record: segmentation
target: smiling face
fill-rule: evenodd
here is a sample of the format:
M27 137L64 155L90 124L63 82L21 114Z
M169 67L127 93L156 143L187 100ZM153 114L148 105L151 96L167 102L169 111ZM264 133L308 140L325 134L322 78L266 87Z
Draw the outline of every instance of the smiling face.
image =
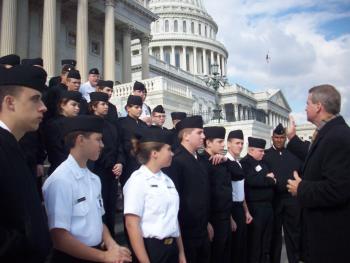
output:
M272 137L272 141L275 148L279 150L284 148L286 140L286 134L280 135L274 133Z
M239 157L243 149L244 141L244 140L236 138L232 138L227 141L227 144L228 150L233 157Z

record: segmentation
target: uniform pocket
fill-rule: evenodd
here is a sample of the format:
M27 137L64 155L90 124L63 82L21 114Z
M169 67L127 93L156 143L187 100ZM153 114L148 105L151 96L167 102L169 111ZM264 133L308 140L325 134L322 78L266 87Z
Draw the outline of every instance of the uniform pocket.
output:
M86 216L89 211L89 209L87 201L85 200L86 201L82 201L78 203L73 206L73 216Z

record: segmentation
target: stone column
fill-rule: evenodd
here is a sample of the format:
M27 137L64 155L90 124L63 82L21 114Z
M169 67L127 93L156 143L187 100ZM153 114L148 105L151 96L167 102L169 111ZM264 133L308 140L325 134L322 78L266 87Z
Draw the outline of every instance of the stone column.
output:
M56 0L45 0L44 3L43 25L42 42L42 56L44 64L44 67L47 72L48 77L55 76L56 72L55 71L55 61L56 39Z
M1 43L0 41L1 50L0 55L2 56L14 53L16 53L16 37L17 15L17 0L3 0L2 3L2 10L1 33Z
M105 3L105 17L104 40L104 78L110 80L115 81L115 22L114 5L114 1L112 0L106 0Z
M149 78L149 48L150 36L143 36L141 39L142 65L142 79L146 79Z
M171 65L175 66L175 46L171 46L170 63Z
M235 121L238 121L239 119L238 105L236 104L233 105L234 107Z
M183 46L182 49L182 69L186 71L187 69L187 61L186 50L186 46Z
M193 72L194 74L198 74L198 70L197 57L197 48L195 47L193 47L193 56L194 54L193 59L194 63L193 66L194 64L194 68Z
M225 60L224 56L221 56L221 62L222 72L221 70L222 74L222 75L226 76L226 73Z
M217 57L216 60L218 67L218 72L220 76L222 73L221 63L220 59L220 55L221 54L217 53Z
M26 58L28 57L28 53L29 33L28 35L29 29L29 7L28 0L20 0L19 2L18 0L17 17L17 22L16 49L16 53L22 58Z
M153 48L151 47L150 46L149 51L150 56L153 56Z
M77 69L80 71L82 83L83 82L87 81L88 65L88 47L89 43L88 36L88 0L78 0L77 17L77 26L76 33L77 31L76 51Z
M206 49L204 49L202 50L203 62L203 73L204 75L208 75L208 67L207 62Z
M210 66L209 64L210 69L210 73L212 74L211 69L211 67L214 63L214 53L212 50L210 54L211 55L210 58Z
M55 43L59 42L58 41L58 37L61 33L61 0L56 0L56 26ZM56 48L55 55L55 70L56 72L60 72L62 67L60 59L61 58L60 53L61 52L60 48Z
M164 47L162 46L158 47L160 48L160 60L163 61L164 61Z
M128 27L125 27L123 33L123 68L123 83L126 83L131 82L131 57L131 38L132 28Z

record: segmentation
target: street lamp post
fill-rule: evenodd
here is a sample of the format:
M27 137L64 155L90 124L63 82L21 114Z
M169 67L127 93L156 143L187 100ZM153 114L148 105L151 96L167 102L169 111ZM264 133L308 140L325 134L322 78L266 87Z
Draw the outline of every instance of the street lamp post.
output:
M215 91L215 109L213 109L213 116L212 120L218 120L219 123L221 118L222 120L222 116L221 114L222 110L220 105L219 104L219 97L218 90L220 86L224 87L227 82L227 78L225 76L221 76L218 71L219 65L217 64L212 64L211 67L211 75L209 76L205 76L204 79L205 82L208 87L212 87Z

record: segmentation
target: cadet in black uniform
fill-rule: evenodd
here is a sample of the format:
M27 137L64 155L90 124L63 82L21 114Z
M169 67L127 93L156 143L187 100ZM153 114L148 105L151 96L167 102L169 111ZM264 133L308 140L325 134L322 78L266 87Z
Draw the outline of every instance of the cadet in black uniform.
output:
M97 84L96 91L101 92L103 92L107 94L109 99L110 99L113 93L113 81L109 80L99 80ZM112 124L117 125L118 117L117 109L116 106L108 101L108 112L106 117L105 118L112 123Z
M192 116L184 119L176 125L181 139L181 145L176 149L170 169L164 171L174 182L180 197L179 222L184 245L186 258L188 263L205 263L210 261L210 252L209 231L211 240L213 237L212 225L209 222L210 198L210 189L207 168L204 164L199 161L199 157L196 151L203 145L203 141L205 137L203 131L203 121L201 116Z
M0 65L6 68L10 68L16 65L19 65L20 63L20 57L18 55L14 54L9 54L11 55L5 55L7 56L0 57Z
M44 136L45 144L48 156L48 160L50 163L50 167L48 171L49 176L67 157L69 153L69 151L65 145L62 130L63 123L65 118L74 117L79 114L79 104L81 100L82 96L79 91L65 91L61 93L61 97L58 102L57 111L56 117L49 120L47 122L44 126Z
M143 121L139 119L142 109L142 98L139 96L130 95L128 98L126 108L128 115L125 117L118 119L118 124L121 131L121 136L124 150L126 158L126 164L124 168L123 167L123 172L120 178L120 182L123 187L124 185L132 173L140 167L140 165L132 151L133 149L133 141L135 133L138 129L142 128L146 128L148 127Z
M76 66L76 60L70 59L63 59L65 60L61 60L62 69L61 74L60 76L56 76L51 78L49 82L49 89L58 85L61 83L66 84L66 80L67 74L70 69L74 69Z
M180 145L180 141L178 137L178 131L176 128L176 124L185 118L186 118L187 114L184 112L172 112L171 115L173 126L173 127L170 131L172 132L173 136L172 152L173 150L174 152L179 145Z
M274 129L272 137L273 146L265 152L264 159L275 176L277 181L273 205L274 211L274 229L272 238L271 255L271 263L280 263L281 259L282 241L282 225L283 227L284 235L288 259L289 263L295 263L299 262L300 234L300 208L297 199L288 192L286 187L288 178L294 180L293 173L295 171L300 172L302 163L298 158L285 148L286 136L285 130L281 123Z
M1 213L0 220L0 262L17 262L40 263L44 262L49 252L51 244L47 224L36 186L36 183L27 164L18 142L26 132L35 131L39 126L46 108L41 100L41 92L44 88L47 75L45 71L39 67L18 65L11 68L0 67L0 172L0 209Z
M165 111L162 105L157 105L152 111L151 117L152 119L152 125L149 127L154 128L156 128L166 130L168 129L164 127L163 126L166 119L166 116Z
M100 177L102 188L102 196L104 203L105 213L103 217L103 221L108 228L113 238L115 238L115 233L114 229L116 217L117 187L117 178L121 175L123 167L125 164L125 158L119 134L115 126L105 119L108 111L108 96L106 93L98 92L92 92L90 95L90 101L89 106L90 112L94 115L104 118L103 133L102 142L103 140L104 147L98 159L94 162L92 171Z
M81 84L81 76L79 71L74 69L70 70L67 76L67 82L66 80L67 90L70 91L78 91L79 93L79 89ZM88 104L85 98L82 96L79 107L80 107L79 115L89 114L88 113Z
M214 236L211 249L211 262L214 263L218 262L227 263L231 262L231 258L230 254L231 248L231 234L234 224L231 214L232 196L232 189L231 180L243 180L243 172L237 174L238 164L225 157L223 158L221 163L214 165L212 160L215 155L222 155L225 147L225 137L226 131L224 127L213 126L204 128L205 140L205 150L201 156L201 160L207 167L210 183L210 221L214 230Z
M248 137L248 153L241 161L242 166L245 173L245 187L246 201L250 212L253 218L252 222L248 228L248 263L266 263L270 262L270 249L273 221L273 214L272 203L274 188L276 181L273 174L269 172L267 165L262 161L264 154L264 150L266 143L266 141L262 139L252 137Z

